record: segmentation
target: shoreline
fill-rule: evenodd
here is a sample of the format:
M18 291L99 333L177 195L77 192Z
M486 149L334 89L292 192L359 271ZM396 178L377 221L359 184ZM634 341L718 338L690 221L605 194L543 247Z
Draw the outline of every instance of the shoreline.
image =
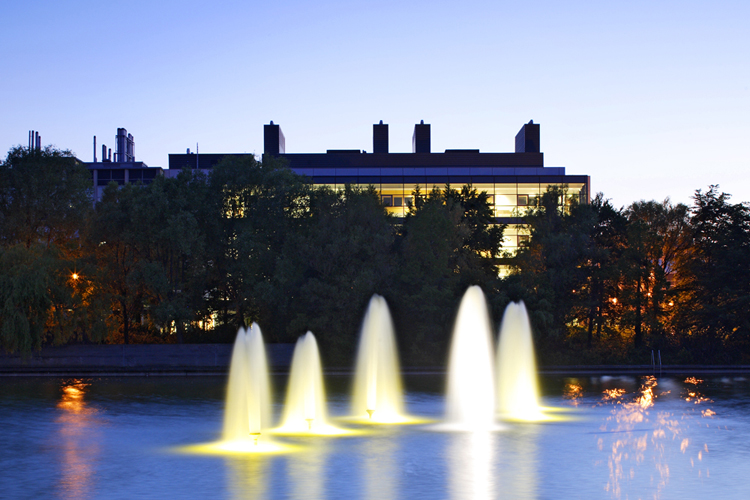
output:
M0 353L0 377L153 377L176 376L227 376L233 344L121 344L117 345L82 345L44 348L28 357ZM645 365L583 365L539 366L537 372L542 375L616 376L679 375L711 374L720 375L750 375L750 365ZM269 371L274 374L288 373L295 344L266 344ZM445 375L446 367L403 367L401 371L406 375ZM325 375L346 376L353 374L353 368L332 368L324 370Z

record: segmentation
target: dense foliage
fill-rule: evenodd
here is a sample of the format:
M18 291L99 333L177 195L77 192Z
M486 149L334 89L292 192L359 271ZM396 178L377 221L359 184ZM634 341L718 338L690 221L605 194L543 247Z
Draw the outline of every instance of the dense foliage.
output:
M174 179L159 177L147 185L109 185L94 207L88 170L69 152L52 149L31 150L14 147L0 167L0 345L5 351L28 353L45 345L87 342L230 342L240 326L259 321L269 342L291 342L309 329L317 335L326 364L350 365L360 324L371 295L383 294L390 304L405 364L444 364L454 316L464 290L475 283L483 287L496 322L510 300L525 300L531 316L540 359L545 364L647 363L652 349L661 351L666 363L750 363L750 206L730 203L728 195L711 186L707 192L696 191L693 206L641 200L618 210L600 194L589 204L572 204L564 186L554 186L536 199L526 215L529 237L512 259L502 253L503 225L495 225L489 197L470 185L412 192L413 205L404 219L390 217L373 186L350 186L338 191L311 184L274 159L228 157L207 176L185 171Z

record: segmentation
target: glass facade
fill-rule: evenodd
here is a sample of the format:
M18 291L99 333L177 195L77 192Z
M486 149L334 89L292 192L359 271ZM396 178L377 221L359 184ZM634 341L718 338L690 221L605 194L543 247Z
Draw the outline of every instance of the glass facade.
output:
M535 202L535 198L546 192L547 187L561 184L560 182L487 182L473 183L472 186L479 192L486 192L498 223L507 223L502 244L502 253L504 257L513 257L522 244L530 238L527 227L518 221ZM428 182L417 182L413 183L372 183L388 213L399 218L404 217L413 203L413 193L418 185L422 195L428 195L434 188L443 189L446 183ZM574 201L588 201L587 184L583 182L566 183L567 188L566 199L559 202L567 206ZM343 190L346 183L325 183L315 182L315 185L326 185L335 190ZM454 183L450 185L457 190L464 185ZM353 184L365 189L371 184Z

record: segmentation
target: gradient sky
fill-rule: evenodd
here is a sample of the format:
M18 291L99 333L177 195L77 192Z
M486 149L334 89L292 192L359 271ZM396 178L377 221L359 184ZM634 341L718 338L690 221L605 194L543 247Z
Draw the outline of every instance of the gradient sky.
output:
M568 174L590 174L593 192L602 192L619 207L641 199L690 203L693 191L717 184L737 202L750 200L750 1L512 1L477 2L335 1L309 2L276 0L269 2L127 1L31 1L2 3L0 39L0 153L27 142L28 129L39 130L43 143L73 150L83 161L92 161L92 137L114 149L116 127L124 127L135 136L137 160L167 168L169 153L182 153L199 143L201 152L263 152L263 125L272 120L284 130L288 153L324 152L328 149L372 149L372 124L382 120L390 125L390 151L409 152L414 124L422 120L432 125L432 151L478 148L486 152L513 152L515 134L529 119L541 124L541 144L546 166L565 166Z

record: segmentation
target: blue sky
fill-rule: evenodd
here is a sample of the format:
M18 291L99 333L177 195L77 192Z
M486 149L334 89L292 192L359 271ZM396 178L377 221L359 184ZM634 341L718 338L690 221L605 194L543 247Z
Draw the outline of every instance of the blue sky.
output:
M432 150L470 148L490 152L512 152L516 131L531 119L541 124L541 144L547 166L565 166L569 174L590 174L593 192L601 191L619 207L643 198L688 203L694 191L717 183L738 202L750 200L750 1L439 2L353 1L196 2L192 1L63 1L3 2L0 36L0 149L3 156L12 145L26 144L28 129L40 130L44 144L70 149L86 162L92 158L92 137L112 147L117 127L124 127L136 137L136 158L152 166L168 167L168 153L181 153L199 143L201 152L263 152L262 125L272 120L283 127L288 153L372 148L372 123L389 123L392 152L410 152L413 126L421 120L432 125Z

